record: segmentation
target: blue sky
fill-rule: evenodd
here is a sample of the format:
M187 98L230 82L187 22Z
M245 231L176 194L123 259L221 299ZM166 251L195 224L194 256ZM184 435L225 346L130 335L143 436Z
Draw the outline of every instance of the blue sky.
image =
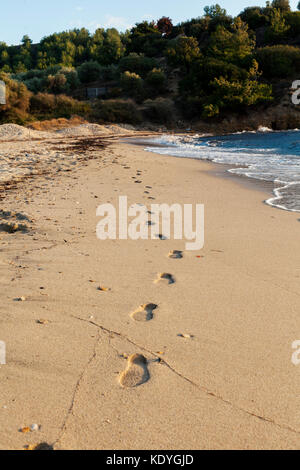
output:
M52 33L74 28L86 27L92 32L98 27L116 27L120 30L125 30L139 21L146 19L157 19L163 16L170 16L175 23L183 20L202 15L204 6L219 3L231 14L236 15L246 6L265 5L265 1L233 0L188 0L184 1L170 0L153 0L146 2L139 0L53 0L49 1L33 0L20 0L7 1L2 0L0 19L0 41L4 41L11 45L19 43L24 34L28 34L36 43L44 36ZM292 0L291 5L295 10L298 0Z

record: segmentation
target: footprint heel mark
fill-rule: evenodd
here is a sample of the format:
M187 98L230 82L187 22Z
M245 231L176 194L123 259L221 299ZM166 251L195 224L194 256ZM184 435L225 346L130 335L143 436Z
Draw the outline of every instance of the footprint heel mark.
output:
M150 378L150 376L147 365L148 363L146 358L142 355L138 354L134 354L129 357L127 361L127 367L125 371L121 373L119 380L121 386L125 388L133 388L141 385L147 382Z
M140 322L146 322L152 320L154 316L153 311L157 309L158 305L150 303L150 304L141 305L138 310L137 310L130 315L133 320Z
M155 283L159 283L163 282L168 284L169 285L174 284L176 282L175 279L172 274L166 273L162 273L158 275L158 279L155 282Z
M172 251L168 254L168 256L169 258L174 259L182 259L183 257L183 252L178 250L174 250Z

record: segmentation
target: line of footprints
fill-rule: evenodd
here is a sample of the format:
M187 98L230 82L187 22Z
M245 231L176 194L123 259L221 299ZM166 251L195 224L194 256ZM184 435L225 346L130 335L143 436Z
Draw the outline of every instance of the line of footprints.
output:
M147 360L142 354L132 354L127 360L127 365L126 370L122 372L119 378L119 381L122 387L129 388L136 387L143 384L149 380L150 376L147 365ZM154 317L154 312L159 306L153 303L152 303L142 305L130 315L132 319L138 322L146 322L151 321ZM173 275L166 273L160 273L154 283L165 283L167 286L175 283ZM169 253L168 257L171 259L183 259L183 251L174 250Z

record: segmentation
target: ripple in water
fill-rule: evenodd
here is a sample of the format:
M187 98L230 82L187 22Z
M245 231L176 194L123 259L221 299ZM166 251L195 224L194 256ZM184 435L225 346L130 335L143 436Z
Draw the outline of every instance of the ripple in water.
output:
M161 154L212 161L216 163L221 163L234 166L229 172L261 180L274 182L274 196L266 202L270 205L291 211L300 212L300 130L277 132L273 132L267 129L262 129L257 132L246 132L222 136L176 136L166 135L152 140L151 143L161 145L147 148L146 150Z

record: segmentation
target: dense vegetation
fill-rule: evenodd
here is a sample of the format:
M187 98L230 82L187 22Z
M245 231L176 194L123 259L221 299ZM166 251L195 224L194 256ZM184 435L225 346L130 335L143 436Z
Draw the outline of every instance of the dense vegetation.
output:
M6 82L8 91L7 105L0 108L0 120L24 123L29 120L56 117L69 117L75 114L99 121L139 123L143 120L173 125L183 120L200 119L210 120L231 113L243 113L259 105L271 103L274 99L274 86L277 80L299 78L300 68L300 11L291 11L289 0L275 0L264 7L248 7L234 19L219 5L205 7L203 15L174 26L170 18L164 17L156 22L143 21L124 33L120 33L115 29L97 29L94 34L83 28L51 35L42 39L39 44L33 44L28 36L24 36L20 46L9 46L0 42L0 78ZM89 102L75 100L76 91L92 82L110 83L106 97Z

